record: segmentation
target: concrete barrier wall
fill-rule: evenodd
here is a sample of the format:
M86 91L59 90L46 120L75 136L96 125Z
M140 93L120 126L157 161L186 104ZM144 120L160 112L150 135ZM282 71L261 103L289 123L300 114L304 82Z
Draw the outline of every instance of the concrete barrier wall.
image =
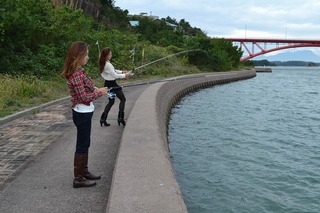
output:
M153 84L143 92L136 102L127 120L127 124L123 133L118 155L114 171L111 189L107 209L106 211L110 213L150 213L154 212L159 213L186 213L187 209L183 199L171 165L168 148L167 133L167 127L172 108L183 96L203 88L211 87L215 85L251 78L256 76L255 70L244 70L242 71L193 75L170 79L166 82L162 82Z

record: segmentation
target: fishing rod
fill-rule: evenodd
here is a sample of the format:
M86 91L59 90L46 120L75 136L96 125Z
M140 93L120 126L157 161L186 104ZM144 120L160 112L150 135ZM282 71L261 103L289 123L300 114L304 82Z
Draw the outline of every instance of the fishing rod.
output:
M172 81L172 80L175 81L178 79L174 78L176 79L170 79L170 80L166 79L167 80L159 79L153 82L146 82L132 85L128 85L117 87L110 87L107 94L107 97L112 99L116 97L116 96L115 92L118 91L122 90L123 87L134 86L138 86L138 85L154 83L161 82ZM143 65L130 70L130 73L132 77L134 75L134 71L158 62L174 56L189 52L201 51L206 53L208 52L200 49L195 49L193 50L187 50L172 54L156 60ZM206 77L204 76L198 76L194 77L190 77L193 78ZM191 78L189 77L184 77L186 78L181 78L181 80L184 79Z
M164 57L148 63L132 69L129 71L132 77L134 75L134 71L150 65L166 59L171 57L179 55L185 53L190 52L201 51L206 53L208 52L200 49L196 49L192 50L187 50L183 51L173 54L169 55ZM99 58L100 56L101 51L100 50L99 41L98 41L94 44L98 46Z
M134 75L135 70L140 69L142 68L158 62L174 56L176 56L184 53L198 51L206 52L207 53L206 51L199 49L196 49L192 50L187 50L183 51L173 54L169 55L164 57L148 63L132 69L130 71L132 76L133 75Z

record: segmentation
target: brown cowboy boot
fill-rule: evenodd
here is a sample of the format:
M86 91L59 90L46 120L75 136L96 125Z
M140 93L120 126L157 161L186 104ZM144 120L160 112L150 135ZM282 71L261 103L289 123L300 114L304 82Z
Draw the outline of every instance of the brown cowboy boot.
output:
M97 176L93 174L88 171L88 150L85 154L84 165L84 177L88 180L97 180L101 179L101 176Z
M88 180L84 177L85 158L85 154L79 154L75 153L74 160L74 173L73 188L88 187L90 187L96 185L96 182Z

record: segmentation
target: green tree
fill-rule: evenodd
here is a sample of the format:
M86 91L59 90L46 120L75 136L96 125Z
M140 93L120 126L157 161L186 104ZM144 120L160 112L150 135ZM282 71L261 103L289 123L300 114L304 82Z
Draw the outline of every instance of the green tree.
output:
M195 36L186 38L185 47L187 49L199 49L204 51L202 52L193 52L189 53L189 62L203 69L210 71L221 71L230 70L236 68L240 65L240 60L242 53L239 48L232 45L232 42L219 39L210 39L205 35L200 32Z
M37 1L31 0L26 0L22 1L16 0L4 0L4 13L2 17L4 28L4 41L1 46L1 73L5 73L18 74L23 73L36 75L40 77L48 76L60 72L64 54L71 42L75 40L89 40L92 35L93 27L93 18L83 15L82 10L74 10L68 7L60 7L54 8L52 3L44 0Z
M129 24L129 20L127 16L129 12L127 11L129 10L123 10L120 8L115 6L115 1L113 0L100 0L100 1L102 5L100 20L103 24L104 23L106 28L109 29L118 28L123 29L127 29Z
M2 21L4 34L0 49L1 55L1 73L21 73L36 69L36 65L33 63L34 53L38 51L41 44L45 37L44 33L46 26L46 18L48 14L48 11L52 10L53 6L45 1L38 1L26 0L22 1L16 0L3 0L2 4L4 9L1 17Z
M110 7L114 7L115 3L115 0L100 0L100 2L102 5L106 5Z

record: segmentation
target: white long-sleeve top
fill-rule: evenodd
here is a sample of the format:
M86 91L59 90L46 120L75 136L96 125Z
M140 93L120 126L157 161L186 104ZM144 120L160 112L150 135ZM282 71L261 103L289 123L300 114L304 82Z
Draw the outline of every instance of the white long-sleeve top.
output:
M116 70L112 64L111 65L110 61L107 61L104 67L104 69L102 73L101 74L102 77L106 80L110 81L120 78L124 78L126 77L121 70Z

